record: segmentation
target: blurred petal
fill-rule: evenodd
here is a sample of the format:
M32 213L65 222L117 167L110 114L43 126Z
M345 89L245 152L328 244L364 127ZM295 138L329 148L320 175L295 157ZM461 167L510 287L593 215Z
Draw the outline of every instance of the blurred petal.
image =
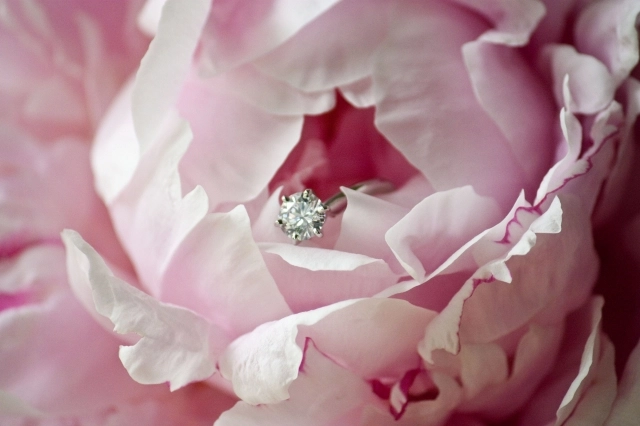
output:
M615 85L619 86L637 64L639 56L637 18L640 11L640 4L634 0L618 0L616 1L602 1L589 4L579 16L574 31L575 42L579 51L592 56L598 59L607 66L615 81Z
M618 389L618 394L613 404L612 411L606 422L606 426L632 426L640 416L640 406L637 402L640 398L640 344L637 344L627 361Z
M522 0L518 1L502 0L455 0L456 2L474 10L481 14L495 25L494 29L486 31L479 39L480 41L511 46L521 46L527 43L531 34L545 14L545 5L541 2L537 0Z

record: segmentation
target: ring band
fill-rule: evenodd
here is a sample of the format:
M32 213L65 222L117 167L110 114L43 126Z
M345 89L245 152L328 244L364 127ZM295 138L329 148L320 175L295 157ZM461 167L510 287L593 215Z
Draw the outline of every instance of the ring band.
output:
M315 237L322 237L322 230L327 216L334 217L345 210L347 202L346 195L340 191L323 203L312 190L308 188L301 192L282 196L280 211L275 225L281 228L283 232L297 244L302 241ZM380 179L372 179L349 186L350 189L370 195L392 192L395 188L391 182Z

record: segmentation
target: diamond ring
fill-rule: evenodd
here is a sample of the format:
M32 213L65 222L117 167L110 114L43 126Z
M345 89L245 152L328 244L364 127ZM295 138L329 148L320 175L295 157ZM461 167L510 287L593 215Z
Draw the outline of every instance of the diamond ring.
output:
M322 237L322 229L328 216L335 216L343 211L346 207L346 197L342 190L324 202L321 201L315 194L312 189L305 189L304 191L281 197L281 205L279 214L275 224L290 238L294 240L296 244L314 237ZM389 181L378 179L373 179L348 187L351 189L371 195L392 192L395 186Z

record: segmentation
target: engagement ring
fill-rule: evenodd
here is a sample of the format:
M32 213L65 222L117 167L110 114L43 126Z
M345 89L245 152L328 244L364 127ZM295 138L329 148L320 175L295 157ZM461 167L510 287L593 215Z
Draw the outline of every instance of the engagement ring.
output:
M346 207L346 197L342 190L323 203L310 188L304 191L281 197L281 207L275 225L280 227L287 236L294 240L296 244L314 237L322 237L322 229L325 223L327 216L332 217L342 212ZM378 179L372 179L349 187L350 189L372 195L392 192L395 186L389 181Z

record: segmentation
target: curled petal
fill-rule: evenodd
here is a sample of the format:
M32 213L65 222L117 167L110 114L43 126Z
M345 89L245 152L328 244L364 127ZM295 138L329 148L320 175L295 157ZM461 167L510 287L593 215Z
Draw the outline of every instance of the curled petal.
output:
M214 373L213 361L209 349L209 341L210 325L206 320L193 312L183 308L162 303L115 277L98 254L75 231L67 230L63 233L63 239L67 248L69 274L72 280L82 280L86 286L91 286L95 305L98 312L113 322L115 331L122 334L136 333L143 337L134 345L121 347L120 352L120 359L133 379L144 384L162 383L168 381L172 391L192 382L205 379Z

